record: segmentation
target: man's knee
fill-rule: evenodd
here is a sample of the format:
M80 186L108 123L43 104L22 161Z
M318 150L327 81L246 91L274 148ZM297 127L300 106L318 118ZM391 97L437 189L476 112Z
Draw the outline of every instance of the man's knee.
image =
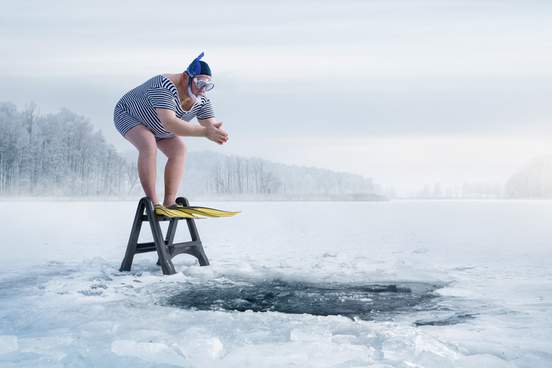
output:
M157 147L154 141L151 143L144 144L140 147L139 152L140 156L148 157L156 157L157 153Z
M178 150L177 151L179 156L185 157L187 153L187 146L184 141L183 141L179 139L179 143L180 142L178 146Z
M185 159L187 152L187 146L183 140L176 138L163 146L163 151L169 159Z

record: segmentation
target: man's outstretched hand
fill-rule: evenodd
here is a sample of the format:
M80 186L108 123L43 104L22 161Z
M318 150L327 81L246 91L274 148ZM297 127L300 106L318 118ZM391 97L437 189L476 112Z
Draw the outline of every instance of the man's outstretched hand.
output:
M210 140L219 144L222 144L227 142L228 138L228 134L221 127L223 123L224 122L220 121L206 126L206 137Z

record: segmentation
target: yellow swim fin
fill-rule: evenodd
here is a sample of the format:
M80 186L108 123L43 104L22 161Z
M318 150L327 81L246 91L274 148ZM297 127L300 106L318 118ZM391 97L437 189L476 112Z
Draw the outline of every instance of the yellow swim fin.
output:
M191 213L188 213L181 211L181 208L175 209L177 208L168 208L159 204L158 204L154 206L154 208L155 214L158 216L162 216L172 218L187 218L200 219L205 217L203 217L197 216Z
M182 211L186 211L188 213L196 215L201 215L211 217L230 217L241 213L241 211L226 211L218 209L205 207L195 206L190 206L188 207L184 207L178 210Z

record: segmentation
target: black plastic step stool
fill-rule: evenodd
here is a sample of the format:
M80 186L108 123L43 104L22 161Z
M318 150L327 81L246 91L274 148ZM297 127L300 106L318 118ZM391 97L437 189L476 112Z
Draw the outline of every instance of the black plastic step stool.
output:
M198 259L200 266L208 266L209 262L203 248L194 220L190 218L171 218L163 216L157 216L154 211L154 206L151 200L147 196L140 199L132 227L129 240L124 258L119 271L130 271L133 260L134 254L156 251L158 255L157 265L161 266L163 274L170 275L176 273L172 260L177 254L186 253L194 256ZM192 241L173 243L177 225L179 220L186 220ZM154 242L138 243L139 235L143 221L149 221L152 232ZM170 221L165 239L163 239L163 234L159 221ZM188 200L183 197L178 197L175 202L185 206L189 206Z

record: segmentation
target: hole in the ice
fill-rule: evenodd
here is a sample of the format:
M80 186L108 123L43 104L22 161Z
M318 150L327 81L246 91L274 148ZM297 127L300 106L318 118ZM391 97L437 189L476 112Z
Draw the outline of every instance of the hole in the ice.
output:
M184 289L165 300L163 304L187 309L204 310L218 310L267 312L271 311L295 314L307 314L324 316L339 315L366 320L382 320L389 319L398 314L435 309L437 296L433 291L443 286L431 283L411 282L381 283L371 283L359 285L331 283L327 284L316 284L276 280L266 281L260 280L256 282L211 282L200 284L184 284Z

